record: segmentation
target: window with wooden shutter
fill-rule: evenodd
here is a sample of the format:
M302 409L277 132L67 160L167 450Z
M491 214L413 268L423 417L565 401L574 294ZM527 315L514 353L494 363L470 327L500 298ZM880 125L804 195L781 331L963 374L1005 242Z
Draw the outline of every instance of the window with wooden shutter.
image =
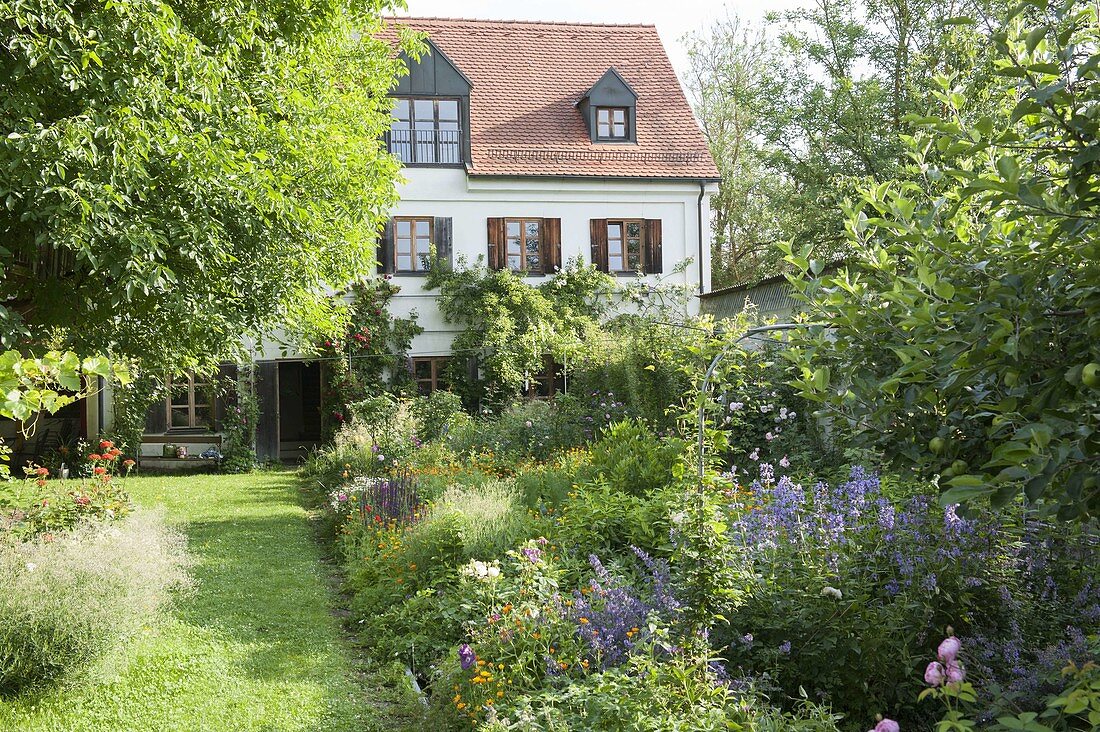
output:
M645 259L645 222L637 219L608 220L606 228L606 240L608 271L612 273L632 273L644 271Z
M509 218L504 220L504 266L515 273L543 274L545 270L543 255L543 218Z
M606 219L591 219L590 224L591 256L591 262L599 271L608 272L608 256L607 225L608 223Z
M393 235L395 264L392 271L399 273L418 273L427 272L431 266L431 250L433 243L434 219L419 217L394 217L393 222Z

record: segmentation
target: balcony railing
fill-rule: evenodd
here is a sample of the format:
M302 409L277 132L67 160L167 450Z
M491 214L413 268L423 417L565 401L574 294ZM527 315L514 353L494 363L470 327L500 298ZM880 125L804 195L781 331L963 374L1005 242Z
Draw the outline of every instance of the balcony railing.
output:
M461 164L463 159L461 130L391 130L384 135L388 151L395 155L403 162L409 164L425 164L446 165Z

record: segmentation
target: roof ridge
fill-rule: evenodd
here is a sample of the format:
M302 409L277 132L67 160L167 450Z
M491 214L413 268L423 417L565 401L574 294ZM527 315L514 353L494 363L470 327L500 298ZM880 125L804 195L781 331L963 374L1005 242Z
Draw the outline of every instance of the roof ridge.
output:
M656 28L655 24L649 23L606 23L579 21L533 20L454 17L436 16L382 16L384 21L396 20L425 21L443 21L473 23L529 25L544 26L589 27L602 28Z

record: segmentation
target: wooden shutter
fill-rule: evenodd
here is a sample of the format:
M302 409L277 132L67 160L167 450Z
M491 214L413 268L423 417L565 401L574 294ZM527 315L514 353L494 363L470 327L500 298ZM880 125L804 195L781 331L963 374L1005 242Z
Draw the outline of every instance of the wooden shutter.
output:
M453 268L453 245L452 218L448 217L436 217L434 220L434 232L437 261L449 268Z
M381 274L393 274L395 266L394 237L393 218L387 218L378 243L377 252L378 265L376 270Z
M236 364L230 363L219 364L217 379L219 388L215 400L215 431L221 432L227 408L236 406L237 400L237 385L238 368Z
M505 222L503 218L489 217L487 221L487 240L488 244L487 257L487 265L490 270L499 270L504 269L507 261L506 252Z
M562 267L561 234L561 218L543 218L541 226L542 230L541 234L543 267L546 274L551 274L559 271Z
M663 273L662 221L658 219L645 219L645 272L651 274L658 274Z
M596 266L601 272L609 272L608 257L607 226L607 219L592 219L590 222L591 244L591 256L592 264Z

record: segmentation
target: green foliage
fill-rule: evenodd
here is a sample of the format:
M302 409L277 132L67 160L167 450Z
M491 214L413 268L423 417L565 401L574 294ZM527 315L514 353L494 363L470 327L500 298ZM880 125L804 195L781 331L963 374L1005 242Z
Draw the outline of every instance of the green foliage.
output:
M413 415L418 424L418 437L424 441L436 440L447 435L453 426L463 421L465 414L462 410L461 398L452 392L444 390L436 390L427 396L414 399L412 406Z
M239 353L241 333L267 333L284 324L292 334L332 330L341 313L323 293L363 275L374 261L374 231L394 197L398 163L376 141L389 124L389 92L402 68L390 47L374 35L390 2L347 3L341 0L170 4L156 0L97 3L4 0L0 5L0 43L7 51L0 62L1 167L7 172L0 190L0 283L0 345L57 341L65 348L190 370ZM409 38L403 48L417 51Z
M995 0L908 0L899 4L859 0L822 0L806 6L771 15L765 28L753 28L737 17L726 18L687 39L691 69L688 86L722 178L719 194L712 199L714 235L713 278L714 287L756 281L786 269L775 244L789 239L809 247L820 262L834 262L848 253L840 204L865 182L917 177L904 170L905 153L901 137L914 129L909 113L925 114L935 74L957 71L973 80L975 103L982 98L989 75L991 45L982 26L947 22L954 16L969 14L980 17L1008 4Z
M1070 2L1039 11L1023 5L991 39L997 54L992 114L972 107L981 85L961 77L938 76L939 115L914 120L921 130L906 141L920 185L901 180L867 189L847 212L851 261L835 275L796 282L815 319L829 322L830 330L799 340L790 354L801 366L800 391L852 426L866 443L882 447L898 464L941 476L945 502L988 500L999 507L1021 498L1068 519L1084 519L1100 512L1100 390L1097 386L1100 357L1100 242L1096 229L1097 128L1088 112L1100 91L1094 79L1100 55L1090 52L1097 39L1095 7ZM805 250L792 249L786 259L806 275L821 274L822 263Z
M676 438L661 439L655 436L651 428L644 422L628 420L612 424L591 447L591 462L593 471L613 490L635 496L643 496L662 489L672 483L672 471L677 459L685 448L684 442Z
M121 641L128 639L155 620L168 601L170 590L186 586L184 538L166 527L160 514L136 513L123 522L87 523L65 534L23 543L0 540L0 576L6 578L0 599L0 692L5 694L56 680L63 675L84 667Z
M163 383L145 370L135 370L133 377L129 383L114 382L111 386L112 426L108 437L114 440L126 455L136 458L140 451L141 441L146 425L146 421L149 407L156 401L165 397ZM73 462L70 460L66 463L73 467Z
M222 460L220 466L221 472L232 473L246 473L255 469L257 460L255 449L257 424L259 419L259 402L254 389L252 368L251 364L238 365L238 374L235 382L221 385L223 396L229 400L221 426L223 441Z
M626 553L634 546L659 554L667 555L671 550L669 535L670 523L670 507L675 505L676 493L665 487L651 488L643 495L634 495L616 490L600 478L575 486L567 501L562 505L556 527L556 534L563 547L584 557L591 553L606 556Z
M495 416L465 422L457 426L447 437L447 444L459 455L484 454L505 470L525 460L546 460L559 451L583 443L586 437L575 400L558 397L551 401L536 400L513 403Z
M67 405L95 393L97 377L115 379L124 385L129 382L129 371L120 364L111 364L107 359L96 357L83 359L71 352L49 351L38 357L26 358L17 350L0 351L0 416L33 424L41 412L53 413Z

